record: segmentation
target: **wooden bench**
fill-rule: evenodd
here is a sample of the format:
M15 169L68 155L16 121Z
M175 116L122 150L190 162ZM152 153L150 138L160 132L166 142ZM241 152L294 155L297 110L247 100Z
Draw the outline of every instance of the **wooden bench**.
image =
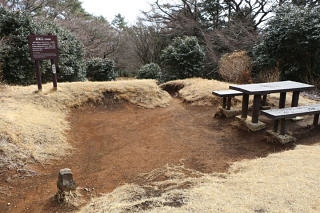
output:
M231 99L236 96L240 96L244 94L243 93L239 91L233 90L215 90L217 91L213 91L212 94L223 98L223 107L222 105L223 109L225 109L230 110L231 108Z
M280 135L285 135L286 131L286 119L291 118L298 116L306 115L310 114L314 114L314 119L313 124L314 126L318 126L319 120L320 108L320 104L315 104L313 105L304 106L276 109L266 110L262 110L261 113L262 114L274 120L274 126L273 131L276 132L278 131L278 127L279 119L281 124Z

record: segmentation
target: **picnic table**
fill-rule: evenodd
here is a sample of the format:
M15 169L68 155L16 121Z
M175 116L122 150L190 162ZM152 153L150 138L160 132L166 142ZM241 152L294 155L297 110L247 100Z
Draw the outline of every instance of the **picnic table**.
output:
M246 120L248 113L249 95L254 95L253 106L252 119L252 123L258 123L258 119L260 112L261 102L261 98L263 95L265 100L266 95L272 93L280 93L279 108L284 108L286 101L286 92L293 92L291 107L298 107L299 96L301 91L310 90L315 88L315 86L298 82L292 81L279 81L281 82L260 83L252 84L236 85L232 85L228 88L239 91L243 93L242 107L242 111L241 118Z

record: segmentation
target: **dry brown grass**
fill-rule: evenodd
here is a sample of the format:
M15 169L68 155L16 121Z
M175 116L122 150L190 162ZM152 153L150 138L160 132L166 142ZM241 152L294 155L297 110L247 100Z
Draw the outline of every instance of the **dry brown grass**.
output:
M319 195L320 187L320 145L313 146L299 146L294 150L284 152L270 155L268 157L254 160L246 160L233 164L228 173L224 174L216 174L204 175L199 178L187 178L178 176L163 182L158 182L152 185L145 186L129 185L125 185L102 197L93 199L91 203L84 207L80 212L92 213L107 212L192 212L295 212L299 213L304 212L312 213L320 211L320 199ZM182 188L187 183L191 188ZM164 189L160 195L158 189ZM179 171L174 170L174 172L179 173ZM177 208L171 204L176 204Z
M222 78L227 81L237 83L248 83L251 81L252 61L252 60L248 55L246 51L233 51L235 52L225 54L222 56L219 62L219 69L218 71Z
M216 105L221 103L223 101L219 97L212 95L212 90L224 90L229 88L230 83L214 80L210 80L198 78L193 78L189 79L172 81L160 85L160 87L168 91L175 89L177 90L178 97L182 98L184 101L193 105ZM272 106L277 106L279 101L279 94L272 94L268 96L268 101ZM302 105L308 105L316 102L305 97L301 96L299 102ZM237 96L234 100L235 107L241 107L241 100L242 100L241 96ZM291 103L292 94L288 92L287 97L287 105L290 105ZM253 97L250 97L250 102L252 102Z
M168 105L171 98L169 94L158 87L155 81L151 80L131 80L129 81L101 82L86 82L60 83L58 91L51 91L51 84L43 85L43 92L39 93L35 93L36 87L32 86L25 87L19 86L7 86L1 89L0 98L0 166L21 167L30 161L43 162L49 159L56 158L66 154L66 151L71 148L66 141L66 132L69 128L69 124L66 120L67 113L71 108L83 105L88 102L101 102L106 92L111 93L118 99L124 100L145 108L163 107Z
M171 81L160 85L160 87L164 89L169 91L173 89L178 91L178 96L188 103L195 105L214 105L220 103L220 98L212 95L212 90L223 90L228 89L230 84L228 83L215 80L209 80L198 78L190 78L192 79L179 80Z
M280 80L281 71L280 71L278 67L275 67L275 68L262 72L261 71L258 75L258 81L263 82L275 82Z

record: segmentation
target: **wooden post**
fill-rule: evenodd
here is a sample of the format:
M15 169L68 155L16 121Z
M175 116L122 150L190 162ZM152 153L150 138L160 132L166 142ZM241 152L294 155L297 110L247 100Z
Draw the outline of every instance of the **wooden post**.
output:
M223 96L223 109L227 108L226 107L226 101L227 101L225 96L224 98Z
M280 95L279 108L285 108L286 98L286 92L281 92Z
M255 95L254 96L253 110L252 115L252 123L258 123L258 119L260 111L261 97L261 95L259 94L257 94Z
M41 78L40 65L39 60L35 60L36 66L36 74L38 86L38 91L41 91L42 89L42 82Z
M230 110L231 108L231 101L232 97L229 96L227 99L227 110Z
M262 104L260 105L265 106L267 105L267 94L265 94L264 96L263 94Z
M278 131L279 120L275 119L274 122L274 124L273 131L276 132Z
M285 135L286 131L286 122L285 118L283 118L280 120L281 124L280 135Z
M286 100L286 92L281 92L280 95L279 108L285 108ZM281 126L280 131L280 135L285 135L286 129L286 122L285 118L282 118L280 121Z
M314 117L313 125L316 127L317 125L318 127L319 119L319 114L315 114Z
M53 86L56 91L57 89L57 81L56 66L55 59L50 59L51 63L51 67L53 79Z
M299 98L300 91L294 91L292 96L292 100L291 107L297 107L298 106Z
M241 117L242 119L246 119L247 118L248 110L249 95L248 94L244 94L242 100L242 113Z

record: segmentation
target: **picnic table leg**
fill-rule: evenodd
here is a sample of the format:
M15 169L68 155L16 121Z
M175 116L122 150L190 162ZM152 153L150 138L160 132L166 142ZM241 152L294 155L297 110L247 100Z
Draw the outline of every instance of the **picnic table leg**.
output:
M274 120L274 126L273 131L276 132L278 131L279 120L275 119L277 120Z
M314 117L313 125L316 127L317 125L318 127L319 119L319 114L315 114Z
M267 104L267 94L265 95L263 95L262 101L261 105L264 106L268 105Z
M253 111L252 116L252 123L258 123L258 119L260 111L261 98L261 94L258 94L254 95Z
M280 95L279 108L285 108L286 98L286 92L281 92Z
M280 135L285 135L286 131L286 122L285 118L283 118L280 120L281 124Z
M280 95L279 108L285 108L286 98L286 92L281 92ZM280 135L285 135L286 126L286 122L285 118L282 118L280 121L281 126L280 131Z
M291 107L297 107L298 106L299 98L300 91L294 91L292 96L292 100Z
M243 96L242 103L242 113L241 117L242 119L246 119L247 118L248 110L249 95L248 94L244 94Z
M227 101L226 97L223 97L223 109L227 108L226 107L226 99Z
M229 96L227 100L227 110L230 110L231 108L231 101L232 97Z

